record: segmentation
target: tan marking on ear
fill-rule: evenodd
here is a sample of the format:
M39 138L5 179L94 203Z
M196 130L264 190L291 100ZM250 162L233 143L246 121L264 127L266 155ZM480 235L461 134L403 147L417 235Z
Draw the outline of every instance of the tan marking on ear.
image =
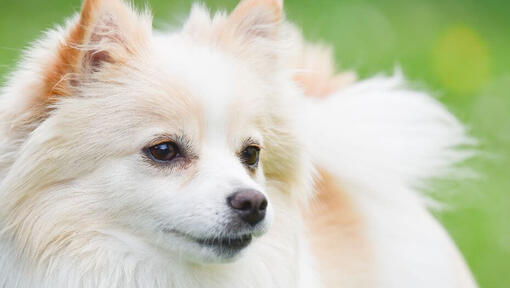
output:
M122 64L127 56L133 54L135 48L143 45L146 34L145 22L121 0L85 0L78 20L70 27L64 40L59 44L55 59L49 63L44 76L44 91L39 95L44 99L34 99L34 106L39 107L44 111L49 110L48 106L55 103L58 98L72 94L73 85L78 81L73 76L86 74L95 71L105 63L116 64ZM68 74L72 79L67 79Z
M243 0L225 20L215 28L215 37L219 44L228 50L241 57L252 61L253 66L257 66L257 70L264 71L268 70L266 66L272 67L276 60L277 55L280 53L279 40L280 23L283 17L283 8L280 1L274 0Z
M236 7L229 17L229 20L235 23L239 23L241 22L256 9L267 9L272 12L273 19L268 19L270 23L277 23L282 20L283 12L283 1L279 0L242 0Z
M80 15L79 21L71 29L65 41L59 47L57 56L54 62L48 70L48 72L45 77L45 92L43 95L48 98L44 99L39 99L39 103L50 104L59 96L64 96L69 94L69 88L61 81L63 76L69 73L77 72L77 65L79 65L79 58L84 53L75 46L84 44L91 27L93 24L101 5L102 0L85 0Z
M309 231L309 239L313 254L318 262L320 277L326 287L375 287L375 278L371 276L374 262L374 258L369 240L365 234L365 225L363 217L353 201L340 187L336 179L325 171L320 171L321 180L317 184L317 194L310 207L304 214L304 219Z
M234 31L234 37L240 37L270 39L276 40L278 37L278 23L283 19L283 7L281 2L277 0L244 0L238 4L238 5L230 15L227 21L227 27L235 27Z

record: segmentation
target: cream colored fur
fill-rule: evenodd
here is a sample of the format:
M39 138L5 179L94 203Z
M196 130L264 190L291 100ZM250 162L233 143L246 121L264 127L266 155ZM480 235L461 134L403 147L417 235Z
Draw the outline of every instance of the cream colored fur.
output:
M218 287L294 287L298 288L349 287L414 287L470 287L470 276L450 239L430 215L414 189L420 183L465 157L454 150L466 140L460 124L430 96L404 88L401 78L378 78L354 84L350 75L333 76L332 61L322 49L308 47L284 21L281 0L243 0L231 14L218 13L211 17L206 8L196 5L182 29L176 32L154 32L149 13L139 14L119 0L85 0L81 14L69 20L66 26L51 31L31 47L0 93L0 287L32 288L84 287L172 287L177 288ZM321 258L310 246L309 240L315 237L343 237L342 233L311 234L303 211L314 196L313 182L314 166L328 170L351 200L348 208L360 212L359 234L373 257L366 258L369 269L358 272L351 280L349 272L333 282L322 270ZM228 232L226 197L237 188L257 189L269 198L267 219L251 229ZM159 166L144 155L144 148L162 138L181 141L196 155L181 165ZM190 240L197 237L223 237L232 233L251 233L254 241L237 256L219 255ZM239 150L248 138L263 145L260 168L250 172L239 160ZM329 97L325 100L306 99L303 90L311 96ZM357 253L334 255L355 257ZM334 264L326 269L342 269ZM315 68L317 76L308 77Z

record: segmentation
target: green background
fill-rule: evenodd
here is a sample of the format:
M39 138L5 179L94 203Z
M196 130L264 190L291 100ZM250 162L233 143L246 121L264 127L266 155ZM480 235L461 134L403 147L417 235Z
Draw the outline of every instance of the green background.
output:
M478 173L478 178L455 181L443 181L437 184L439 192L434 194L450 207L436 215L445 225L465 256L481 287L510 287L510 69L510 2L499 0L388 0L382 1L350 0L286 0L287 16L301 26L309 39L333 44L340 68L356 70L362 78L379 73L391 73L397 65L413 83L437 96L469 127L472 134L480 140L480 157L469 161L470 166ZM0 76L2 80L19 58L21 49L56 23L63 23L64 19L80 8L80 0L0 0ZM149 4L153 9L156 27L165 27L181 23L187 14L192 1L162 0L149 0ZM232 9L238 1L232 0L225 1L209 0L204 2L212 8ZM135 2L144 5L142 1Z

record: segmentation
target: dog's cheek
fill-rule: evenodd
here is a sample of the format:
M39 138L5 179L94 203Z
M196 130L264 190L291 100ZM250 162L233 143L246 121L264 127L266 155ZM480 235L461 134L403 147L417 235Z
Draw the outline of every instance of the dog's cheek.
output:
M174 215L173 210L179 208L173 198L178 196L177 185L172 177L158 177L145 173L137 161L128 157L123 159L115 159L99 167L91 174L77 181L76 188L87 193L90 200L97 203L98 208L90 213L98 214L114 226L129 227L137 231L141 230L148 232L161 230L162 225L166 225L169 219Z

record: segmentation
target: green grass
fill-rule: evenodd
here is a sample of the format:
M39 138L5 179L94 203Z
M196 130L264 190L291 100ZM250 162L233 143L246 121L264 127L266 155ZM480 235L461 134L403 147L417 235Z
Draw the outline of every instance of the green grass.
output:
M352 0L290 0L286 2L288 17L302 26L308 38L333 44L340 68L357 70L363 78L381 72L389 73L397 66L401 67L407 77L417 85L434 93L471 129L471 133L479 139L482 156L468 163L481 175L479 179L442 183L438 186L441 193L434 193L453 208L436 215L447 228L465 256L481 287L510 287L510 82L510 2L499 0L476 1L472 0L388 0L384 1ZM79 0L0 0L0 76L5 76L19 58L21 49L40 35L42 31L60 23L80 7ZM164 27L164 23L177 24L185 17L190 5L190 1L151 0L150 4L154 10L156 26ZM207 0L207 5L231 9L237 1Z

